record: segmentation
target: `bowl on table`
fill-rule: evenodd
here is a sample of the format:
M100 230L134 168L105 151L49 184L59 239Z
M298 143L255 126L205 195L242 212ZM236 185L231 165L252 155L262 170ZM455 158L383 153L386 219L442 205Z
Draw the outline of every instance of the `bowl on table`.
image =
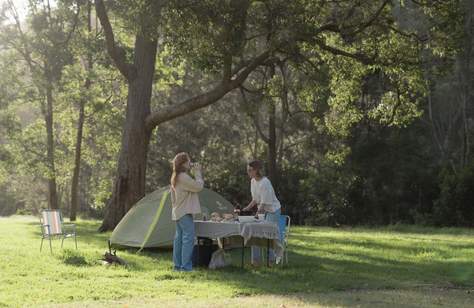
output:
M255 222L256 220L254 216L238 216L238 218L239 222L243 223L248 222Z
M258 214L258 220L260 221L264 221L265 219L265 214Z

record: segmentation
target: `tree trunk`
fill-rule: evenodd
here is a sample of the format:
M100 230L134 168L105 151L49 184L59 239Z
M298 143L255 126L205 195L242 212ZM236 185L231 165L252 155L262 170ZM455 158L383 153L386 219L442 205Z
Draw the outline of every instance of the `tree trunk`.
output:
M53 123L53 105L52 82L49 77L46 88L46 107L45 120L47 135L47 156L49 173L48 176L48 197L49 207L52 209L59 209L57 194L56 177L55 171L54 152L54 146Z
M83 128L85 115L84 113L85 105L85 101L81 100L79 108L79 117L77 127L76 143L75 152L75 160L72 180L71 189L71 200L70 221L75 221L76 219L78 204L78 196L79 180L81 164L81 151L83 132ZM90 87L90 80L88 77L85 83L85 88L87 91Z
M121 150L118 163L116 177L111 198L108 203L104 220L99 230L102 231L112 230L135 203L144 196L145 188L147 152L151 133L151 130L147 129L145 123L145 119L150 113L150 104L157 47L157 42L146 38L138 34L135 43L134 66L136 69L136 77L129 81L128 88L127 108L124 129L122 133L122 139Z
M278 179L277 178L277 148L276 125L276 101L270 97L268 102L269 122L268 147L268 175L275 188L278 186L277 183ZM273 79L275 75L275 67L273 64L270 69L270 79Z
M473 25L474 4L470 1L464 1L465 10L464 33L464 37L463 52L460 53L458 62L459 64L460 78L461 94L460 92L463 125L462 136L462 148L461 167L463 168L468 164L470 153L469 124L468 124L470 116L469 112L470 108L469 104L472 98L472 89L471 66L472 51Z
M79 181L81 165L81 150L83 134L83 128L85 117L85 106L88 96L81 98L79 108L79 117L78 122L76 139L75 156L75 160L72 180L71 189L71 200L70 217L70 221L75 221L77 213L78 205L78 197ZM86 71L88 76L86 79L84 86L86 93L88 93L91 85L91 81L89 77L89 73L91 72L93 64L92 61L92 55L89 49L87 56ZM88 16L87 14L88 22L88 30L89 36L92 32L91 19L91 3L89 0L87 4Z
M276 108L274 102L269 102L269 127L268 150L268 175L275 188L278 180L277 177L277 153L276 122Z

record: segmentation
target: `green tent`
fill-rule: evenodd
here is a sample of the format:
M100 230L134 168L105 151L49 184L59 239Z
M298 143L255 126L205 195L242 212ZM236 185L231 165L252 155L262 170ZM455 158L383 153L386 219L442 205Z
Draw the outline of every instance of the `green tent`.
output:
M172 246L175 230L175 223L171 219L171 202L169 192L169 186L159 189L147 195L135 204L119 223L114 230L110 239L111 244L117 244L126 246L146 248L147 247L165 247ZM212 212L225 213L233 213L233 208L232 204L219 194L211 190L204 188L199 194L202 213L209 217Z

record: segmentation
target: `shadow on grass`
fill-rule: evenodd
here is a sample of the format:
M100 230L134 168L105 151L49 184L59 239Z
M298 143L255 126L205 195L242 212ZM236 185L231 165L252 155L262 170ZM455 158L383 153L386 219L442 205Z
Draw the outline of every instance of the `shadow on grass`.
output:
M313 250L322 244L330 244L338 246L354 246L374 250L397 251L407 254L414 254L428 251L432 252L436 252L442 255L446 255L446 252L455 249L474 249L474 244L466 244L452 243L448 240L434 240L430 242L415 238L407 239L411 241L412 245L402 244L403 240L392 240L390 243L358 238L347 239L343 239L327 236L317 236L295 235L292 238L299 241L304 242L308 240L313 240L315 243L315 247L299 246L300 249Z
M100 225L99 221L76 221L77 244L79 252L89 250L86 254L87 265L81 266L98 266L102 264L101 260L105 252L109 251L108 242L111 232L101 233L97 231ZM117 250L117 255L125 260L127 263L126 269L130 271L147 271L151 268L142 265L143 261L143 257L154 259L162 259L171 260L171 256L172 252L171 248L159 249L147 249L139 253L137 248L113 245L112 251ZM64 247L60 248L61 239L53 238L53 256L60 258L65 251L70 249L75 250L74 242L74 238L68 238L64 240ZM30 227L25 231L31 234L33 238L38 238L38 250L41 242L41 231L39 222L30 221L23 222ZM46 239L43 246L43 253L49 253L49 245ZM76 264L62 261L65 265L79 266ZM113 265L112 268L118 266L120 265ZM89 252L93 250L96 252Z
M316 244L307 246L299 245L290 242L289 255L290 262L289 266L270 268L251 268L250 263L250 248L245 249L245 269L240 269L241 252L238 248L232 252L233 266L215 271L200 268L187 279L206 279L232 285L244 293L267 293L284 294L288 292L314 291L331 289L336 290L359 288L392 288L416 285L461 286L474 286L474 261L463 261L446 259L446 249L473 248L473 245L451 243L447 240L442 240L443 246L437 246L432 242L425 247L416 242L411 246L398 242L393 244L369 239L332 237L315 235L311 237L296 233L291 235L292 239ZM85 239L90 239L99 245L103 243L105 247L109 234L101 234L96 231L99 223L79 224L78 232L82 232ZM394 260L391 256L383 257L386 251L400 252L404 255L408 256L420 253L434 253L444 261L426 260L415 262L403 260ZM138 256L143 256L151 258L172 260L172 249L155 248L142 251ZM381 256L370 255L365 252L347 251L341 249L337 247L348 247L355 246L370 249ZM120 250L134 255L138 249L120 247ZM335 248L324 247L317 243L336 244ZM132 270L144 271L138 264L132 265ZM361 229L360 232L373 231L370 229ZM413 235L413 229L406 232ZM419 234L430 234L424 231ZM333 254L334 258L326 255ZM438 231L437 235L444 234ZM175 275L170 274L173 280ZM412 241L418 241L417 237Z
M214 281L219 284L232 286L236 290L233 296L246 296L256 294L267 294L282 295L299 293L352 290L366 290L409 289L415 287L430 287L459 288L474 287L474 262L466 261L448 261L416 262L399 261L378 257L368 256L361 253L344 252L330 249L321 249L311 250L313 255L294 252L302 247L291 245L289 254L290 264L284 266L252 268L249 264L249 249L245 249L245 267L240 269L240 250L232 251L233 259L232 266L217 270L209 270L205 268L198 268L192 273L169 273L157 275L156 280L168 280L183 279L190 282ZM334 258L327 256L327 253L335 254ZM351 241L347 239L347 245L352 245Z
M376 233L403 234L434 235L439 235L450 236L457 235L474 236L474 230L471 228L449 227L431 227L412 225L400 224L395 225L381 226L361 226L349 227L347 226L338 228L324 227L311 227L301 226L302 229L307 228L313 230L344 232L359 233Z
M262 268L254 269L247 267L243 270L235 266L230 268L213 271L201 269L191 275L191 280L202 281L203 279L233 286L238 290L233 296L239 296L255 294L275 294L282 295L301 292L306 293L329 291L361 290L410 289L417 286L432 287L457 288L474 287L473 262L453 262L449 265L454 267L454 271L447 277L443 275L443 270L438 270L447 267L443 262L433 262L429 264L410 264L406 262L395 262L383 264L375 264L369 260L361 262L346 260L338 260L328 257L313 256L309 257L292 253L290 257L292 262L289 266L281 268ZM301 262L296 266L291 264ZM463 270L470 270L469 274Z

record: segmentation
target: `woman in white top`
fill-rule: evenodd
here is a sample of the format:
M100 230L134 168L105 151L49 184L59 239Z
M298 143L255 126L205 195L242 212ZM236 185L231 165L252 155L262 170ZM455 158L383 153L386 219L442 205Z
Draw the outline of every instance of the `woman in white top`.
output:
M265 214L265 220L274 222L279 226L281 211L281 205L275 194L273 187L269 179L262 175L262 162L255 160L249 163L247 167L247 172L251 180L251 190L252 200L247 207L242 210L249 211L257 207L257 213L261 213ZM252 265L257 265L261 262L260 250L258 247L252 247ZM275 262L275 255L273 250L269 250L269 256L270 262Z
M176 221L176 231L173 246L173 255L174 269L178 271L192 271L192 256L194 245L195 234L194 225L193 214L197 214L201 212L198 194L203 188L204 184L201 173L201 167L197 164L193 164L193 168L195 180L187 173L191 169L191 165L189 155L183 152L176 155L173 161L173 173L171 179L171 193L172 215L172 220Z

